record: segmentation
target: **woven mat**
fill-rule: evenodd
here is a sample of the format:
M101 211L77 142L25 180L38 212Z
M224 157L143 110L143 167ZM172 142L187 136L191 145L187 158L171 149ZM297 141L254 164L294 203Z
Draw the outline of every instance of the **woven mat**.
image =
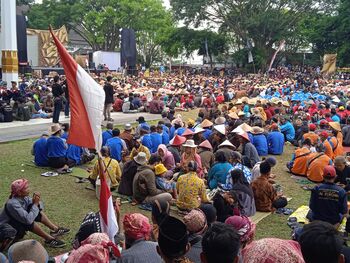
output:
M257 224L262 220L272 214L270 213L272 212L259 212L257 211L254 216L250 217L250 218L252 221L253 222L256 224Z
M83 178L87 179L89 177L89 173L86 169L79 167L74 167L72 171L73 172L68 175L78 178Z

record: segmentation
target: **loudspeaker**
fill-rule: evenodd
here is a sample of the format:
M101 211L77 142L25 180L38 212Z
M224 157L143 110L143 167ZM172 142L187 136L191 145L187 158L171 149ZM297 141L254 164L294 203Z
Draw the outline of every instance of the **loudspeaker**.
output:
M26 34L27 27L26 20L25 16L21 15L16 15L16 19L17 37L17 41L18 59L19 65L28 65L27 42L27 32Z
M121 36L121 66L124 67L127 65L127 68L136 66L136 56L137 58L136 42L135 31L132 29L122 29Z
M93 61L93 53L94 52L90 51L88 53L88 61L89 65L92 65Z

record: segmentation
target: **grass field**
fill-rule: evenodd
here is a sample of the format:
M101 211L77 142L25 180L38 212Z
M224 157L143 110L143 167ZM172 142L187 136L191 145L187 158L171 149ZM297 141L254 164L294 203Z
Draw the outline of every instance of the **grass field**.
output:
M39 175L47 170L31 166L32 157L30 151L34 140L23 140L14 142L0 144L0 174L1 178L0 185L0 199L3 205L5 203L10 192L9 187L12 181L19 178L25 178L29 180L31 190L40 192L45 205L45 211L54 222L62 226L71 228L71 233L62 238L68 245L62 249L52 249L48 248L50 255L58 255L71 249L70 244L85 214L90 211L98 211L98 202L95 196L95 192L85 189L86 184L81 184L75 183L75 178L69 175L63 175L56 177L46 178ZM290 159L293 149L291 146L286 146L283 156L277 156L278 164L273 169L273 173L277 175L276 181L282 186L285 194L292 199L288 207L294 209L304 204L308 204L309 192L302 190L295 180L290 178L290 175L286 171L285 163ZM290 238L290 229L287 225L287 216L273 214L262 220L257 226L257 238L269 237ZM123 204L121 211L122 215L128 212L133 212L137 211L149 216L150 214L128 204ZM184 119L196 116L195 112L183 113ZM29 238L40 239L29 233Z

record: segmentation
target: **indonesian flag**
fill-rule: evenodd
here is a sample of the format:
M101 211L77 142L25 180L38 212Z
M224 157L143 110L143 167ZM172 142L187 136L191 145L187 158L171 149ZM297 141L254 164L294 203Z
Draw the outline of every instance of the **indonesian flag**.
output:
M102 137L101 124L103 120L103 112L105 97L104 89L72 58L62 44L54 34L50 27L50 31L56 45L66 76L69 89L69 94L71 113L70 131L68 136L67 143L100 151L102 144Z
M106 174L107 170L102 158L99 158L99 166L101 186L100 193L99 208L100 206L100 215L102 230L105 233L109 236L110 240L114 242L114 238L117 233L119 229L116 217L111 193L106 181ZM119 209L117 202L116 204L116 209Z
M95 82L85 70L79 65L75 61L70 55L54 34L51 28L49 29L54 40L63 65L67 80L69 89L69 95L71 110L71 126L69 136L67 142L78 146L96 149L99 153L102 143L102 137L101 124L103 120L103 111L105 98L105 94L103 88ZM100 198L99 202L102 231L108 235L110 240L114 242L114 238L118 231L118 225L113 204L112 196L109 188L107 184L105 175L107 171L106 167L100 156L99 161L101 186L100 193Z

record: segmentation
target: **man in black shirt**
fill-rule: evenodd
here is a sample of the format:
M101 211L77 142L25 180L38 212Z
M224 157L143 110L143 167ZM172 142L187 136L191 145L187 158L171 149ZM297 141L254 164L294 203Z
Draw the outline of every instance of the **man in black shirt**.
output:
M334 161L334 165L336 169L336 172L337 176L335 182L339 184L347 191L350 191L350 181L347 180L350 180L350 168L347 164L346 166L346 160L344 156L337 156Z
M108 75L106 84L104 85L105 97L104 116L105 121L113 121L113 119L111 117L111 112L112 106L114 102L114 96L113 98L114 93L114 89L112 85L111 84L112 77Z
M69 93L67 80L65 79L62 84L62 87L64 91L65 103L64 111L66 119L67 118L69 117L70 108Z
M62 97L64 92L62 87L59 83L59 77L58 75L54 77L54 83L52 86L52 92L54 99L54 106L53 119L53 123L59 123L59 119L60 113L62 109L62 104L63 102Z

